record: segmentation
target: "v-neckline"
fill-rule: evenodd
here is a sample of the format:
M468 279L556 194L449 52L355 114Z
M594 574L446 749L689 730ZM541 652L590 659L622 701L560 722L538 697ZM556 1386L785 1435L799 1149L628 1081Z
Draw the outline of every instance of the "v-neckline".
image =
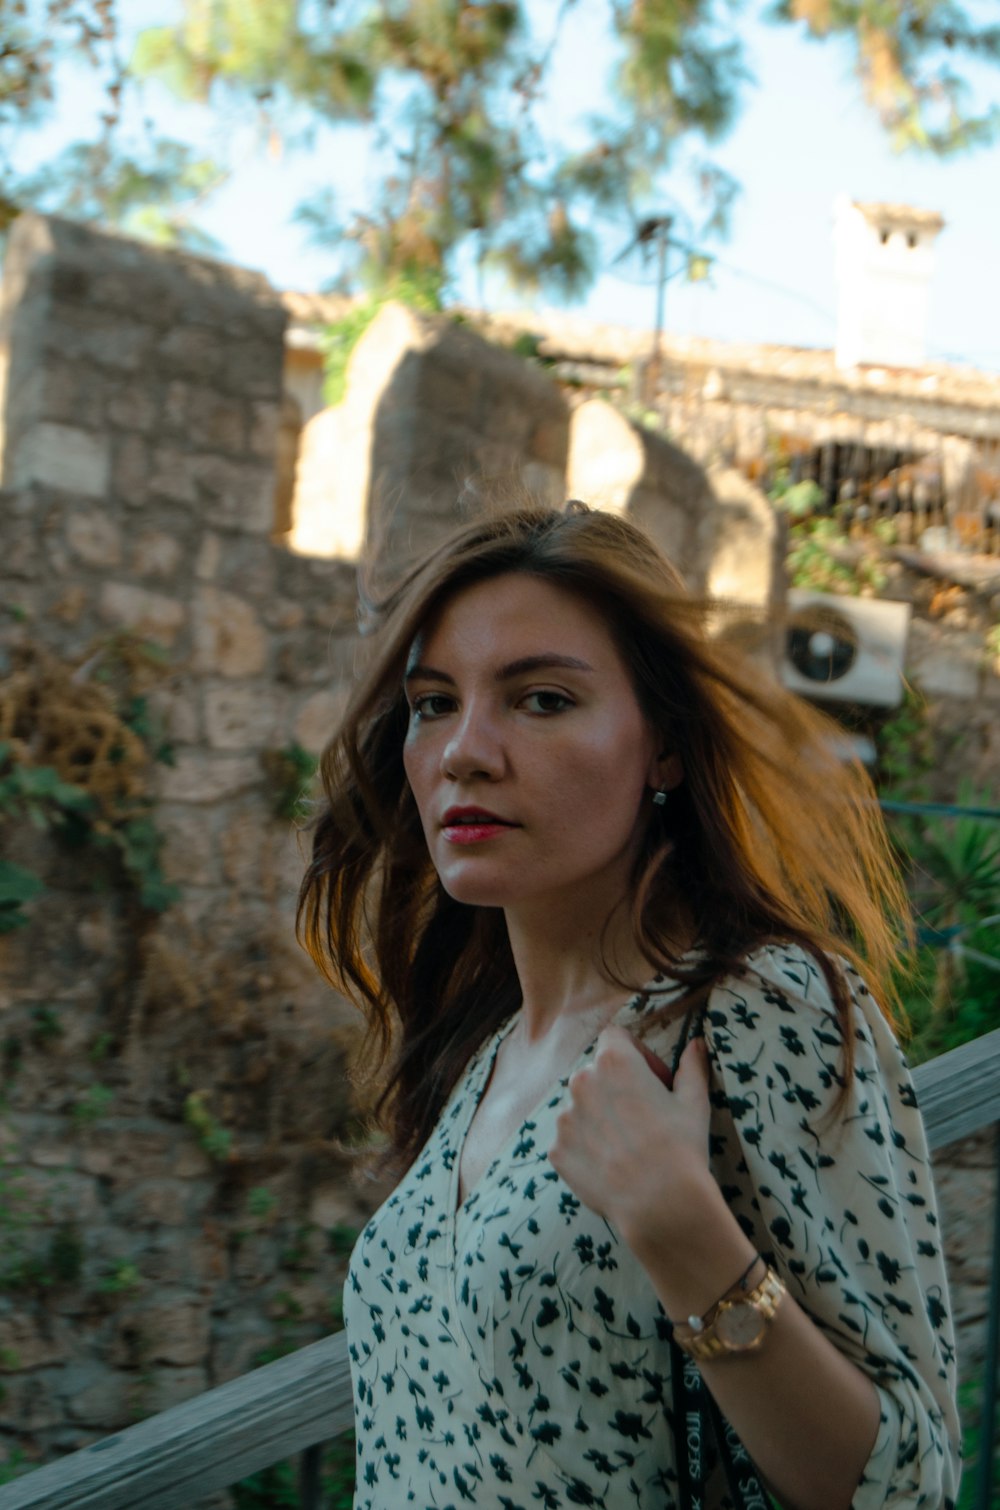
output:
M618 1022L653 995L681 984L654 978L631 995L587 1043L561 1077L550 1084L492 1156L477 1179L461 1198L461 1164L467 1138L476 1115L491 1082L501 1044L519 1020L520 1009L512 1014L495 1033L488 1051L483 1057L474 1089L470 1098L471 1106L456 1132L448 1202L449 1220L454 1227L474 1196L479 1193L490 1173L530 1122L536 1121L543 1110L564 1088L581 1063L593 1050L600 1033L607 1027Z

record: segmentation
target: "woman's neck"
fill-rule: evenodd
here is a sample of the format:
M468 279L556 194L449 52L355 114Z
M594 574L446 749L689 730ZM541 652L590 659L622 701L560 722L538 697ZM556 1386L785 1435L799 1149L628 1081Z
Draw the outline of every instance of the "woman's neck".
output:
M522 996L522 1034L531 1041L540 1041L570 1018L599 1015L605 1009L612 1012L649 979L652 968L633 940L626 910L623 906L604 926L583 927L579 918L560 928L556 918L507 914L507 927Z

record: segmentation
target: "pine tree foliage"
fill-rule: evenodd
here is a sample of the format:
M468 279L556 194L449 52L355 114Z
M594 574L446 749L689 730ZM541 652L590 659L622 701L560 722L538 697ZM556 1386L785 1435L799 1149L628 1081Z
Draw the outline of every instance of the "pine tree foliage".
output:
M336 162L298 216L327 247L343 281L378 285L416 276L441 283L462 257L503 270L514 282L571 298L583 292L596 271L600 232L608 217L657 215L674 199L681 176L703 207L697 238L723 230L736 186L706 154L735 120L747 74L739 22L756 0L163 0L164 24L146 29L126 51L114 0L0 0L0 226L20 205L34 204L193 244L199 207L225 170L189 145L151 135L139 146L120 132L123 100L151 80L216 119L254 121L273 149L306 141L318 125L356 128L342 138L352 151L362 138L374 171L363 209L341 208ZM993 22L993 0L768 0L772 20L852 51L863 92L897 146L945 154L992 140L1000 131L1000 108L975 103L991 66L1000 62L1000 26ZM76 53L104 78L108 106L95 141L76 143L39 174L17 175L9 144L46 110L57 60ZM545 108L554 65L576 24L600 10L608 35L606 98L584 123L553 123Z

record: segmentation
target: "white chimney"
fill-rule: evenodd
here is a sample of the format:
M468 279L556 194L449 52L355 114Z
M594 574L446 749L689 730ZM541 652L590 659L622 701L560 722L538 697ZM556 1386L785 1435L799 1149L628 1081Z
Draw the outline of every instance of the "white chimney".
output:
M852 367L862 364L901 367L923 365L926 359L926 335L929 286L934 263L934 243L945 222L939 214L900 205L856 202L840 195L835 204L835 236L838 318L835 357L837 367Z

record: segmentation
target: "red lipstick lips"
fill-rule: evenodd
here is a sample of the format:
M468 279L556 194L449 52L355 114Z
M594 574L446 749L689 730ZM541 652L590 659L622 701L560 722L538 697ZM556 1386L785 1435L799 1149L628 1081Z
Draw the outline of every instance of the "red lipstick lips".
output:
M459 844L475 844L491 839L517 826L478 806L453 806L446 811L442 820L442 830L448 842Z

